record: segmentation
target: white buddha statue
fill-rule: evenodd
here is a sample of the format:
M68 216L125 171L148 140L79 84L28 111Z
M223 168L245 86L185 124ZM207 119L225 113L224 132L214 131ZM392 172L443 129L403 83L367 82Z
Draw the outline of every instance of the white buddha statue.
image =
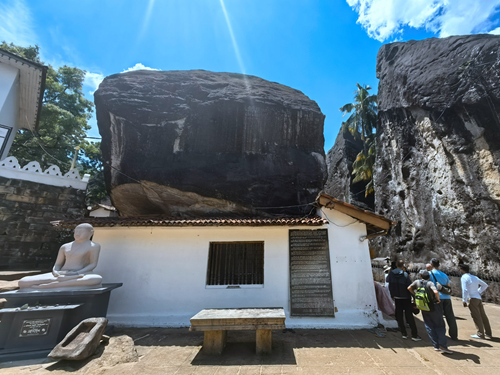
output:
M103 278L99 275L90 273L97 265L100 249L100 245L90 240L94 232L93 227L89 224L85 223L77 226L74 231L74 241L61 246L54 266L52 272L33 276L28 276L19 280L18 284L20 289L42 289L65 288L85 288L100 287Z

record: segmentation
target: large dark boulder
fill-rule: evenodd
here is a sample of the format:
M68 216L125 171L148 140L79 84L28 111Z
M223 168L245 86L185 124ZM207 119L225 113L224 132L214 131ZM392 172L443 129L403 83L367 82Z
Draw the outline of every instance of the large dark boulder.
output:
M397 225L388 236L379 240L379 246L394 255L418 262L427 262L433 256L440 257L446 268L455 268L460 261L470 262L475 270L483 270L486 275L500 276L500 37L489 35L473 35L386 44L379 50L377 62L379 123L375 171L376 211L398 221Z
M359 139L355 139L349 131L345 131L341 128L337 137L334 146L327 152L326 160L328 171L328 177L324 189L325 193L331 196L364 209L374 211L374 195L373 193L366 196L365 191L367 181L353 182L354 177L352 174L353 168L352 166L357 156L363 149L363 142Z
M278 213L305 213L311 210L309 206L323 186L326 176L323 129L324 117L316 103L297 90L252 76L199 71L136 71L109 76L100 85L95 94L97 120L102 139L101 147L105 164L105 178L113 203L124 216L159 214L178 216L255 215Z

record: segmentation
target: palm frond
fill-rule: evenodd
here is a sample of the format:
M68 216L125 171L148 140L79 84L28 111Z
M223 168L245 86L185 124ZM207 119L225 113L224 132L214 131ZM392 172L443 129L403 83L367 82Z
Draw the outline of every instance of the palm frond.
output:
M372 88L368 85L362 85L356 83L357 90L353 94L354 102L346 104L340 108L344 116L349 115L348 119L342 123L342 130L350 132L355 139L361 139L363 143L363 149L357 156L352 166L353 183L364 181L368 181L365 188L365 196L374 192L373 177L373 167L375 162L376 142L376 131L378 118L377 115L377 95L370 95L369 91Z

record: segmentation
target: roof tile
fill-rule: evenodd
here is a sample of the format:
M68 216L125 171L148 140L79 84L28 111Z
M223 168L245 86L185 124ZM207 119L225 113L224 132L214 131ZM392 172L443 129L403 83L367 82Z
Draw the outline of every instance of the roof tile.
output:
M50 222L53 226L61 228L72 228L81 223L88 223L96 227L105 227L122 226L126 227L147 226L242 226L296 226L300 225L313 226L321 226L327 224L328 221L317 216L311 217L289 217L267 218L211 218L189 219L167 218L131 218L109 217L92 217L75 220L64 220Z

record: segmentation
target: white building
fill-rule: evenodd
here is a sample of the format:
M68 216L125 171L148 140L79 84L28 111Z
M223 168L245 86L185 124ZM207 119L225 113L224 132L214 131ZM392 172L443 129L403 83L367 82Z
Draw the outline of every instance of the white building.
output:
M88 216L93 217L117 217L118 215L116 208L110 205L102 204L100 203L93 206L89 206L87 209L89 212Z
M134 326L189 326L189 318L205 308L283 307L287 315L286 326L292 328L359 328L372 327L379 322L367 237L382 234L393 225L391 221L325 195L320 195L317 200L318 216L311 218L234 219L201 219L197 220L165 219L90 218L84 219L95 227L94 241L101 244L102 249L96 273L102 275L105 283L122 282L123 286L111 294L108 316L112 324ZM66 221L55 225L73 227L78 223Z
M35 131L38 125L45 83L45 79L47 67L27 60L4 50L0 49L0 160L6 158L18 129L23 129Z

